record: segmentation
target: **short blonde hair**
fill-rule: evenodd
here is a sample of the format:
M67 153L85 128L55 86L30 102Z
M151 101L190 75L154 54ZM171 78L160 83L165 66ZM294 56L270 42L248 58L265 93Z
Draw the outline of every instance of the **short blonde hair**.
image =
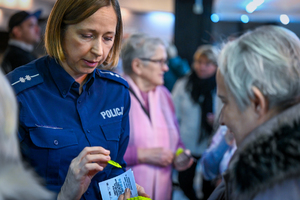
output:
M119 0L57 0L52 10L48 19L46 28L45 37L45 45L47 53L52 57L61 61L65 61L65 57L64 52L62 46L62 42L65 31L68 25L76 24L86 19L95 13L100 8L112 5L116 13L117 17L117 21L116 34L114 44L107 57L103 64L104 67L110 68L117 65L119 59L119 55L121 46L123 30L120 7L118 1Z

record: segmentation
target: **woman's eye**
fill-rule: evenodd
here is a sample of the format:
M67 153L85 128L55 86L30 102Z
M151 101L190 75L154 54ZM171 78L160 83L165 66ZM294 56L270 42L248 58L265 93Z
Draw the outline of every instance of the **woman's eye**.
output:
M80 35L84 38L93 38L93 35L84 34Z
M111 37L104 37L104 40L107 41L112 41L114 39Z

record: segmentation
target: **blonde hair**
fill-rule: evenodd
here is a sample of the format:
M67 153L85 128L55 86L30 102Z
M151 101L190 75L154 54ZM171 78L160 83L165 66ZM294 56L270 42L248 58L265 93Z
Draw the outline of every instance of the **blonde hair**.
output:
M45 45L47 53L52 57L60 61L65 61L65 57L62 46L62 42L64 35L64 33L68 25L76 24L86 19L95 13L100 8L112 5L114 9L117 16L117 21L116 34L114 44L107 57L103 64L104 67L110 68L117 65L119 59L119 55L122 41L123 28L120 8L118 0L57 0L52 10L48 19L46 28L45 37Z

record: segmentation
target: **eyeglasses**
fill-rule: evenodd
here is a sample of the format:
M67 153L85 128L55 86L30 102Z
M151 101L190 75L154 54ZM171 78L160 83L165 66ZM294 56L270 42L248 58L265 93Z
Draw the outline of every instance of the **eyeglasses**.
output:
M166 65L168 65L168 60L160 59L159 60L157 59L141 58L139 58L140 60L152 62L160 64L161 66Z

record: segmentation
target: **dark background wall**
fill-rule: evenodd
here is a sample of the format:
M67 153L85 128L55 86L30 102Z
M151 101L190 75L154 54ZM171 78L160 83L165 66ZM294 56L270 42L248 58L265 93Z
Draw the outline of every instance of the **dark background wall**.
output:
M174 42L178 50L178 54L183 57L187 59L190 63L192 62L193 54L196 50L198 46L202 44L213 43L212 30L212 23L210 19L211 14L212 10L212 0L203 0L203 14L195 14L193 11L193 6L196 0L175 0L175 23L174 38Z

